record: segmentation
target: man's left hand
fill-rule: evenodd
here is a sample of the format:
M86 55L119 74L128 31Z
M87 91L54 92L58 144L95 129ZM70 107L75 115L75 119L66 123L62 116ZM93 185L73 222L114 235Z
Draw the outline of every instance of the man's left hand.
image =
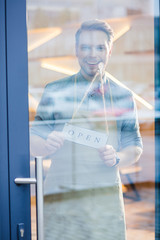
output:
M103 160L107 167L111 167L115 165L116 163L116 150L112 147L114 146L109 145L105 145L105 146L99 149L99 154L102 160Z

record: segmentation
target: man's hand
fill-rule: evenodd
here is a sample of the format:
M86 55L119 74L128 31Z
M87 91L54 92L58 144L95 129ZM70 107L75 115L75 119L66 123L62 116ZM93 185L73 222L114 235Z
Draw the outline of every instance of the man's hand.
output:
M47 140L45 142L45 146L47 150L48 151L52 154L54 153L63 146L64 141L64 137L62 132L52 131L54 132L51 132L48 136Z
M105 145L105 146L99 149L99 153L102 160L103 160L107 167L111 167L115 165L116 163L116 152L114 148L110 145Z
M142 153L142 148L141 148L138 146L129 146L121 150L120 152L116 153L115 149L110 145L106 145L106 146L99 149L99 153L101 158L105 163L108 167L111 167L115 165L116 163L116 157L119 156L117 157L121 160L120 161L118 164L119 167L127 167L135 163L140 157Z

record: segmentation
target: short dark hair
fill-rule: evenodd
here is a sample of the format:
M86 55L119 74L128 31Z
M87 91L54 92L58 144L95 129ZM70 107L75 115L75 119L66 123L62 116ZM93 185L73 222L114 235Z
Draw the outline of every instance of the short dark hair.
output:
M79 38L80 34L84 31L93 31L95 30L102 31L107 34L108 40L108 45L110 46L112 44L114 36L114 33L112 29L108 23L97 19L93 20L90 20L82 23L81 27L78 29L75 36L76 40L76 46L77 46L79 42Z

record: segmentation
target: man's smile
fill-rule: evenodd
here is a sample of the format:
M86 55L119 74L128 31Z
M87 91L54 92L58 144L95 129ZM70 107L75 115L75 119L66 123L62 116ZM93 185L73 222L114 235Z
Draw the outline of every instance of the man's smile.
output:
M98 60L94 61L96 60L86 60L85 63L92 66L98 66L98 64L102 61L96 61Z

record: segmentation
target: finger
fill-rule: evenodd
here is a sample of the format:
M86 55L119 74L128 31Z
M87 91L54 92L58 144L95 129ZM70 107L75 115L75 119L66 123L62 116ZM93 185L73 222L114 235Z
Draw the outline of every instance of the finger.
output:
M104 156L103 159L105 161L115 161L115 159L116 159L114 155L107 155L109 156Z
M104 158L106 160L115 160L116 158L116 154L108 154L110 155L105 155Z
M64 140L64 136L63 132L54 131L55 135L63 140Z
M56 136L62 139L64 139L64 134L61 132L56 131L52 131L49 135L50 136Z
M105 161L105 165L109 167L115 166L113 165L117 162L115 161L109 160L111 161Z
M57 142L62 145L63 145L64 139L63 138L56 135L56 134L53 133L49 135L47 140L55 142Z
M112 145L107 145L103 146L105 147L99 148L99 152L103 152L107 151L108 152L109 151L113 151L111 150L115 151Z
M56 148L59 148L63 145L61 143L51 140L53 139L48 139L47 141L47 145L49 145Z
M100 156L114 155L115 156L116 155L116 151L113 149L109 149L109 150L101 152L99 152Z
M105 151L101 154L105 155L109 155L111 154L115 155L116 153L115 149L111 148L113 149L110 149L106 151Z
M112 154L102 154L101 157L106 160L114 159L116 157L114 153L110 153Z
M56 152L58 149L56 147L46 144L46 146L47 150L48 150L52 153Z

